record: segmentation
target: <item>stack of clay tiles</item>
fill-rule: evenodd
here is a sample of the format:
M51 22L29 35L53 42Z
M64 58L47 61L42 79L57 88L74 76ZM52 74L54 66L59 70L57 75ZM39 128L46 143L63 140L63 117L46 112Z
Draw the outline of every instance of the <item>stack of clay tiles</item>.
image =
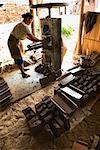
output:
M12 94L11 93L8 85L5 80L1 77L0 78L0 107L4 106L8 104L12 98Z

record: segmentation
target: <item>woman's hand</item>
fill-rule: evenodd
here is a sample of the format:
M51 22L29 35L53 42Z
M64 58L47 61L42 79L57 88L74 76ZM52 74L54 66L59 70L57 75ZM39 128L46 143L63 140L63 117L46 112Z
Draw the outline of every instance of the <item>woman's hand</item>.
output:
M28 34L27 37L28 39L34 42L43 42L43 40L42 39L38 39L38 38L31 34Z

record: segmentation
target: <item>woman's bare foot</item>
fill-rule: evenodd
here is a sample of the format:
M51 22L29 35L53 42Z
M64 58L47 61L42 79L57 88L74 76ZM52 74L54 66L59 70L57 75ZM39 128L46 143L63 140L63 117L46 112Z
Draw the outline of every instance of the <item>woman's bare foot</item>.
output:
M22 77L25 78L27 78L31 76L25 73L22 73Z

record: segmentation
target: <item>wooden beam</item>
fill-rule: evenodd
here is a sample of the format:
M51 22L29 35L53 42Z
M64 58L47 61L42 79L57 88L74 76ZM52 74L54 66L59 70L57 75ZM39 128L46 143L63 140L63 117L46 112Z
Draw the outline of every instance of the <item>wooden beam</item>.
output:
M78 46L77 44L78 47L77 48L78 54L82 54L81 43L82 35L83 21L84 7L84 0L81 0L80 14L80 20L79 27L78 40Z
M35 35L35 28L34 15L34 10L30 8L30 12L33 16L33 21L31 25L31 29L33 34ZM34 4L34 0L29 0L29 6L30 6Z

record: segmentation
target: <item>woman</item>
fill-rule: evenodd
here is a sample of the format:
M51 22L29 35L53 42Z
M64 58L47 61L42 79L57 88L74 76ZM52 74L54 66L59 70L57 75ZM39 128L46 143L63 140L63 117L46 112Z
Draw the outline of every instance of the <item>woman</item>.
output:
M22 15L23 21L17 24L12 31L9 37L8 42L8 46L12 57L20 70L23 78L25 78L29 77L29 75L25 73L25 71L23 63L23 59L21 54L22 48L21 44L21 40L23 40L27 38L32 41L34 42L38 42L43 40L40 40L33 35L31 33L28 27L28 25L30 25L32 23L33 17L31 14L32 13L27 13Z

